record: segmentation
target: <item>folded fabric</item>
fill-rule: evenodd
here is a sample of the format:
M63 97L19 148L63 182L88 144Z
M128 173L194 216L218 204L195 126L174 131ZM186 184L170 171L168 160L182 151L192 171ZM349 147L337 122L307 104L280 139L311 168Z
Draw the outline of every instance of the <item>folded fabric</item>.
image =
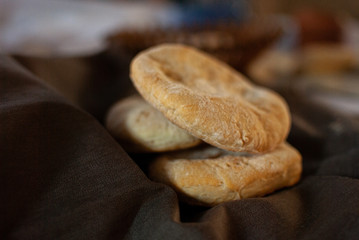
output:
M302 179L299 184L264 197L233 201L210 208L189 206L178 202L176 194L170 187L150 181L145 174L145 162L149 157L144 154L131 159L93 116L68 102L54 90L6 56L0 56L0 239L212 239L356 239L359 234L359 132L357 126L349 120L290 93L282 93L287 98L293 114L293 126L288 141L302 152L304 171Z

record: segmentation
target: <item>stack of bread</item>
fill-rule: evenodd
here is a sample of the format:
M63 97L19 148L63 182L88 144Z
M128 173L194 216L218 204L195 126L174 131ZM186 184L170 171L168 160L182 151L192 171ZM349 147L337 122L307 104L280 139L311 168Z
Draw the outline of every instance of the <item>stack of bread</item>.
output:
M242 75L224 63L192 47L178 44L162 44L148 49L138 54L131 63L131 78L140 95L124 99L114 104L107 116L106 125L110 133L129 151L137 151L158 152L158 157L149 165L149 178L170 185L178 194L181 199L191 204L212 206L223 202L266 195L281 188L293 185L299 181L302 169L300 153L286 142L291 122L289 109L284 99L271 90L255 86Z

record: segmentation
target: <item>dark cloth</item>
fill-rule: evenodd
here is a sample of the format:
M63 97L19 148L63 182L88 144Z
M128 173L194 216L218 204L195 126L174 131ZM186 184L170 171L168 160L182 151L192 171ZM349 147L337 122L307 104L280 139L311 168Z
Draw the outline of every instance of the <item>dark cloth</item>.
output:
M283 93L287 98L293 113L293 127L288 140L302 152L304 170L302 179L296 186L284 189L264 197L229 202L210 208L191 206L178 202L176 194L170 187L150 181L145 175L146 155L131 158L93 116L68 102L53 89L38 79L7 57L0 57L0 239L216 239L359 239L359 132L354 123L347 119L290 93Z

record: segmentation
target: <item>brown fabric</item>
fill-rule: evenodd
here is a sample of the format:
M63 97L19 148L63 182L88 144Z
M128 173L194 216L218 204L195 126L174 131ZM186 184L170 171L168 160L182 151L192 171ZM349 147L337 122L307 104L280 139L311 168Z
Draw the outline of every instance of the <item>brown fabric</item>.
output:
M71 105L52 89L8 58L0 56L0 239L210 239L356 239L359 234L359 132L350 121L293 96L288 99L294 116L303 120L316 131L295 122L288 140L303 153L304 173L301 182L294 187L288 188L265 197L230 202L212 208L194 207L179 203L172 188L149 181L144 173L148 156L142 155L130 158L97 120L84 111Z

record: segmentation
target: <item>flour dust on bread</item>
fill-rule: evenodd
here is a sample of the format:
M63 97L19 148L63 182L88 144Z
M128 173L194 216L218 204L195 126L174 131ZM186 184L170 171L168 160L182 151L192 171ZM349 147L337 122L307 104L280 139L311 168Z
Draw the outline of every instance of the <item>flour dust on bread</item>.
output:
M109 111L106 120L106 126L108 130L123 146L127 151L134 152L161 152L192 147L202 142L201 140L191 135L184 130L175 125L163 116L163 114L154 108L141 97L139 95L135 95L122 100L114 104Z
M164 183L170 186L178 192L181 198L191 204L213 206L224 202L246 198L262 196L284 187L291 186L298 182L302 171L301 156L299 152L287 143L282 143L276 149L271 152L263 154L256 154L236 153L223 150L212 146L208 146L192 149L184 150L164 155L155 160L150 166L149 171L150 177L156 181Z
M135 86L141 95L172 122L199 138L212 145L231 151L242 151L254 153L261 153L273 150L287 137L290 125L290 116L288 107L284 100L273 91L255 86L239 73L224 63L219 61L204 53L191 47L177 44L163 44L149 49L137 55L131 64L131 78Z

